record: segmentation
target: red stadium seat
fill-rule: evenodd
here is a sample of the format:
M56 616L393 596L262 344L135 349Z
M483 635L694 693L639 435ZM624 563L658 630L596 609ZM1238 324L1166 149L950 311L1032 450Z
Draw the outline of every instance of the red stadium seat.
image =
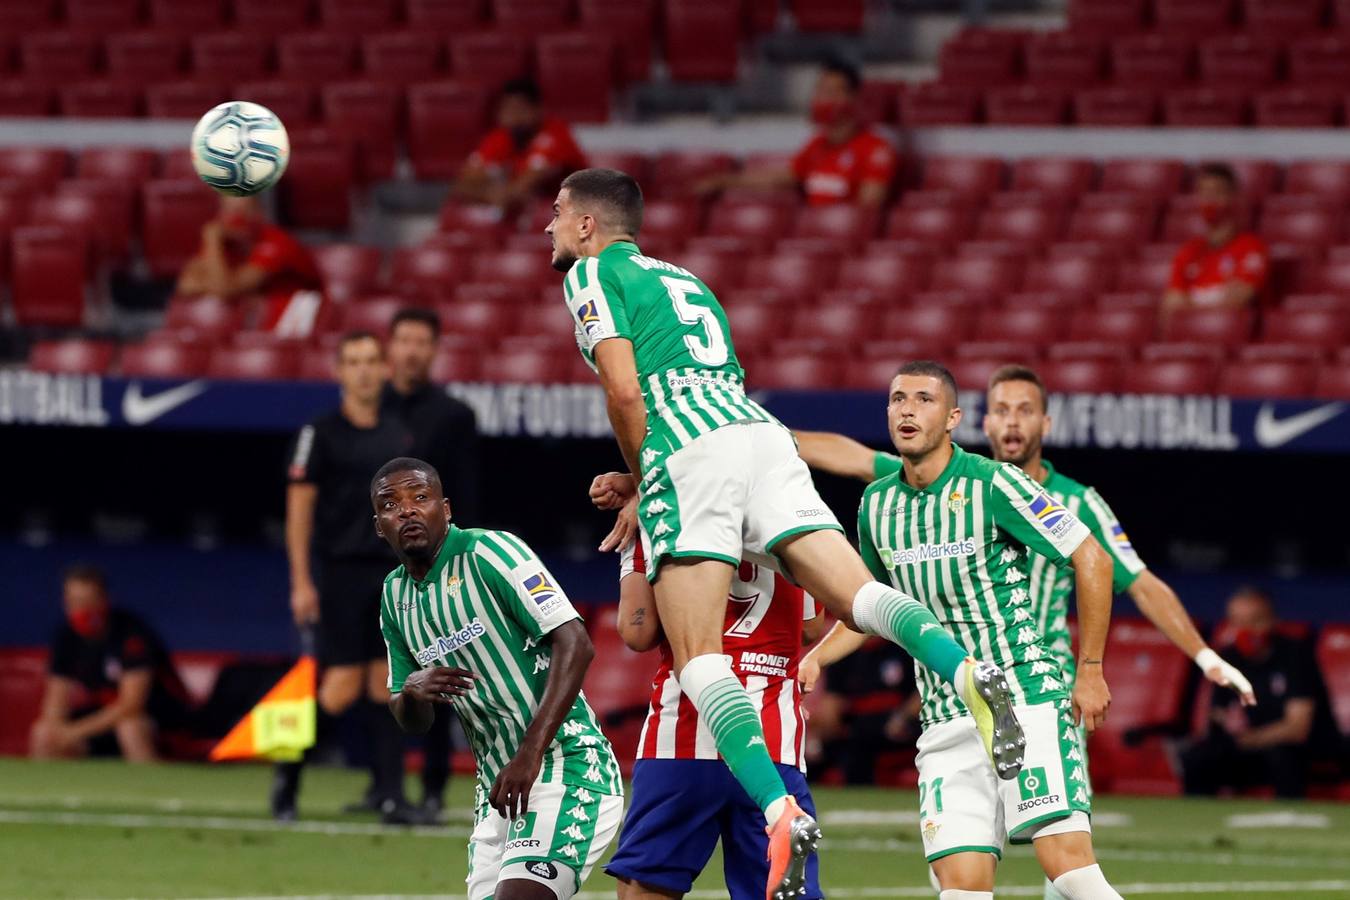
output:
M1346 344L1350 339L1350 318L1343 311L1323 310L1294 310L1286 308L1269 314L1264 322L1262 340L1272 343L1291 343L1301 345L1309 349L1320 348L1330 350Z
M1325 681L1334 716L1341 733L1350 733L1350 628L1343 624L1326 624L1321 627L1316 649L1317 662Z
M1250 340L1254 320L1250 310L1208 309L1188 309L1176 312L1167 320L1162 329L1163 339L1170 341L1187 341L1232 347Z
M1112 287L1115 266L1102 260L1071 256L1033 261L1028 268L1023 286L1026 291L1049 291L1081 300L1100 293Z
M231 304L226 301L211 297L193 298L173 297L168 304L164 325L166 329L176 332L191 335L193 340L215 343L231 337L240 327L239 315Z
M1155 215L1126 208L1108 208L1104 209L1081 209L1071 217L1066 236L1071 240L1090 240L1112 242L1124 247L1146 243L1154 233Z
M607 35L575 32L539 36L536 46L537 64L544 108L551 113L573 122L602 122L609 119L611 96L615 86L617 67L615 46Z
M980 313L975 326L974 336L977 341L1006 341L1037 347L1049 345L1063 335L1067 328L1068 321L1060 312L1039 308L1008 308L985 310Z
M1314 387L1313 395L1320 398L1350 400L1350 364L1340 362L1321 366L1318 371Z
M1124 365L1133 357L1133 348L1109 342L1095 341L1063 341L1052 345L1046 349L1047 360L1053 362L1067 362L1084 360L1095 361L1106 361Z
M483 354L471 349L456 348L449 350L442 349L435 357L429 374L432 382L438 384L471 382L479 380Z
M1009 364L1036 364L1035 354L1025 348L1022 353L1002 354L989 356L952 359L948 367L955 380L959 390L983 394L987 389L990 378L997 369Z
M1110 37L1142 30L1145 26L1148 4L1147 0L1074 0L1068 4L1068 25L1071 32Z
M416 298L435 299L449 296L457 285L467 280L470 266L468 257L461 251L431 243L418 247L400 248L394 251L391 261L390 283L401 293Z
M1141 127L1155 124L1158 118L1158 104L1156 94L1150 89L1111 87L1077 91L1073 99L1073 119L1079 125L1102 127Z
M869 305L859 305L855 304L824 309L812 308L799 308L794 314L789 331L794 337L808 339L820 339L838 347L862 345L875 335L880 315L879 310Z
M970 197L983 197L1000 188L1003 180L1004 164L1001 159L981 157L936 156L925 160L920 187L925 190L950 191Z
M1226 366L1220 371L1217 392L1225 396L1264 398L1300 398L1313 396L1314 367L1311 361L1296 362L1271 360L1261 361L1244 360Z
M1020 289L1023 270L1022 259L994 257L959 257L940 260L934 270L932 286L935 290L960 290L975 296L992 297Z
M884 314L879 336L888 339L903 339L916 340L947 346L966 340L972 331L974 320L968 310L953 306L916 306L910 308L890 310Z
M757 257L748 262L746 283L759 287L782 291L800 305L812 301L817 294L833 283L838 265L838 260L792 254Z
M140 115L142 92L139 88L128 83L108 81L88 81L69 85L58 91L58 103L60 114L71 118L114 118L121 119L134 118Z
M502 383L550 383L563 381L570 358L552 350L536 348L523 348L507 349L499 347L495 352L486 355L482 361L480 375L484 381Z
M699 205L694 200L654 200L645 204L643 218L641 237L644 244L650 239L671 239L682 240L701 231L701 211Z
M183 119L196 120L207 110L230 99L232 93L219 81L198 81L194 80L153 84L146 87L145 102L147 115L152 118L165 119ZM183 158L188 158L185 152Z
M1207 87L1167 92L1163 98L1163 111L1164 125L1205 128L1220 127L1234 127L1246 124L1249 117L1249 95L1242 90L1217 90Z
M29 215L31 224L54 225L80 231L92 240L96 258L102 261L122 261L127 256L133 227L133 207L134 197L132 186L103 181L65 181L59 187L57 193L36 199Z
M985 94L985 120L992 125L1025 126L1056 126L1065 124L1068 117L1069 105L1067 94L1062 89L1030 85L991 88Z
M1201 80L1216 89L1261 89L1278 80L1281 49L1266 36L1241 35L1222 35L1205 40L1200 44L1199 53Z
M68 171L70 162L68 153L65 149L22 146L0 146L0 179L14 179L41 191L52 188Z
M1272 244L1287 243L1309 246L1325 247L1340 240L1343 234L1342 224L1343 216L1339 209L1315 208L1284 210L1268 208L1261 220L1261 236Z
M785 333L784 312L781 304L773 303L765 304L737 303L724 305L724 309L735 345L740 352L753 354L765 349Z
M311 250L323 280L325 294L333 300L346 301L373 292L378 281L383 257L380 248L352 243L319 245Z
M1214 363L1197 360L1172 360L1141 363L1127 367L1122 384L1122 390L1127 393L1148 394L1210 394L1214 392L1217 378L1217 367Z
M859 93L859 103L863 120L869 124L894 124L898 122L901 99L908 89L908 83L903 81L887 81L869 80L864 82Z
M753 388L763 387L796 390L825 390L838 386L842 380L842 359L828 355L807 355L794 354L768 356L755 359L752 367L747 367L747 384Z
M798 238L838 239L852 246L862 245L877 234L880 216L876 210L851 204L836 204L812 209L798 216L793 233Z
M532 46L523 35L495 31L454 35L449 42L449 57L451 70L458 80L479 83L493 91L498 90L504 82L529 75L532 64Z
M403 95L399 89L392 85L372 83L366 80L325 84L320 91L320 104L325 124L339 134L355 136L359 180L370 182L393 177L398 155L397 140L400 130Z
M281 77L297 82L320 86L349 78L354 72L356 61L356 40L349 35L320 32L289 34L279 37L277 44L278 71Z
M866 289L887 303L900 303L911 294L928 289L931 283L933 261L930 257L917 255L901 256L887 254L844 260L837 283L840 288Z
M932 82L915 84L900 97L901 121L911 127L976 124L982 120L982 104L980 91L976 88Z
M357 181L356 158L360 156L337 129L315 128L290 130L291 156L285 177L279 185L280 206L286 220L299 227L341 230L349 227L351 211L351 190Z
M1153 312L1134 309L1094 309L1075 311L1070 321L1068 336L1069 340L1113 342L1122 345L1136 345L1144 343L1152 337L1156 327L1156 316Z
M759 242L762 248L766 248L779 238L786 236L793 226L794 211L779 204L726 201L721 201L713 206L707 224L706 233L711 236L735 236L754 242Z
M846 389L882 392L887 391L900 363L907 359L940 357L942 348L916 341L902 342L898 348L902 352L892 352L888 349L884 354L859 358L850 356L845 363L842 385Z
M1248 158L1227 161L1238 177L1240 190L1245 197L1254 200L1263 198L1277 190L1281 174L1281 166L1271 160Z
M1226 359L1228 348L1204 343L1172 341L1146 344L1139 348L1140 363L1167 362L1204 362L1216 367Z
M1159 198L1169 197L1181 191L1185 176L1185 165L1179 160L1171 159L1138 158L1134 159L1112 159L1103 164L1100 191L1142 194Z
M734 158L725 152L684 150L663 152L651 161L649 177L653 195L664 197L688 198L699 181L709 176L723 174L734 170L736 164Z
M0 6L0 14L3 18L4 30L18 34L29 33L59 27L59 13L55 0L5 0Z
M1284 191L1289 194L1312 194L1341 201L1350 200L1350 163L1339 160L1324 159L1322 160L1301 160L1292 162L1286 167Z
M691 272L722 298L725 291L742 286L745 280L745 264L740 255L713 250L691 250L687 249L678 256L676 263Z
M857 33L863 29L865 3L861 0L793 0L792 7L793 15L798 29L805 32L836 32Z
M311 0L232 0L235 28L257 35L277 36L305 30L310 23Z
M150 24L155 32L184 36L223 29L225 20L225 3L220 0L197 0L191 3L185 3L180 0L150 0Z
M93 34L99 34L134 28L140 24L143 5L139 0L64 0L64 5L67 28Z
M992 29L968 27L943 44L939 54L940 81L945 84L972 87L989 87L1005 84L1019 77L1024 35L1009 29Z
M1297 84L1334 86L1342 88L1350 78L1350 39L1341 34L1313 35L1293 41L1288 48L1290 80Z
M736 79L740 25L738 6L715 0L667 0L665 7L665 55L671 78L676 81L700 81L729 82Z
M653 38L655 33L656 7L654 0L581 0L579 6L581 25L587 32L607 35L617 49L619 73L624 83L648 80L651 71Z
M1080 158L1054 157L1030 157L1015 161L1012 166L1011 188L1015 191L1037 192L1055 198L1074 198L1090 189L1095 181L1095 165L1091 160Z
M1230 0L1154 0L1154 23L1157 30L1164 33L1198 37L1212 35L1232 28L1234 24L1234 3Z
M974 218L968 210L954 207L908 208L902 206L892 212L887 221L886 237L912 240L945 247L967 239L973 236Z
M0 81L0 116L44 117L52 113L54 105L54 90L46 83L29 83L7 78ZM1 57L4 50L0 50Z
M1243 19L1247 30L1252 33L1275 38L1290 38L1319 30L1322 24L1322 15L1326 5L1322 0L1242 0Z
M1337 126L1341 119L1341 99L1335 91L1324 89L1292 87L1259 92L1254 99L1254 121L1257 126L1273 128L1310 127L1324 128Z
M1056 88L1077 87L1093 84L1101 79L1103 67L1103 47L1101 41L1094 37L1065 31L1034 33L1028 40L1025 47L1025 62L1027 82Z
M483 20L486 6L484 0L404 0L405 12L409 27L420 32L436 34L446 34L470 30L479 27Z
M11 305L16 321L21 325L52 326L79 326L83 320L89 285L90 263L89 239L82 233L59 227L18 227L10 234L11 256Z
M1022 208L990 209L981 215L976 230L976 238L984 240L1008 241L1026 248L1039 248L1057 239L1063 230L1064 216L1059 210L1040 207L1020 207Z
M130 378L195 378L205 374L207 362L207 351L201 344L176 340L150 340L125 346L120 355L119 366L122 376ZM331 371L331 360L327 368Z
M452 82L434 82L410 87L408 93L408 152L416 177L424 179L450 179L457 175L463 163L478 141L487 119L487 98L483 89Z
M180 78L185 58L185 42L181 36L160 31L132 32L109 35L104 42L104 51L109 75L123 82L145 85L155 82Z
M389 29L395 23L401 3L396 0L318 0L320 27L325 31L359 36Z
M1190 80L1193 66L1193 46L1189 40L1170 34L1131 35L1114 40L1110 49L1113 74L1116 84L1134 89L1141 88L1167 89L1179 86Z
M274 80L244 82L235 86L233 93L237 98L260 104L269 109L291 128L313 122L315 118L316 100L316 91L311 85L290 81Z
M191 40L191 61L194 77L200 79L233 82L260 78L267 72L271 47L268 42L260 41L256 35L239 32L218 32L199 35Z
M117 347L112 341L77 339L42 341L35 344L29 357L28 368L38 371L57 373L102 375L108 371Z
M1170 256L1167 258L1141 259L1122 264L1118 272L1116 288L1120 291L1131 293L1137 292L1160 296L1168 285L1173 266Z
M361 51L365 77L377 82L401 85L423 81L433 81L443 76L443 42L435 33L420 31L404 31L369 34L362 38Z
M1301 289L1331 292L1342 294L1350 294L1350 260L1332 260L1318 267L1313 268L1303 279L1304 283L1300 285Z
M210 378L229 380L286 380L294 378L298 372L298 359L293 349L276 344L261 344L253 346L235 347L217 347L210 353L206 371Z
M530 287L542 286L548 284L561 285L561 276L551 267L549 254L542 248L540 252L524 251L508 251L474 255L471 261L471 272L475 280Z
M387 337L394 315L411 304L399 297L381 295L361 299L338 307L340 314L335 324L344 332L357 331L368 331L382 338ZM440 317L443 325L446 320L443 313Z
M199 245L202 225L216 215L219 203L217 195L199 181L153 180L145 183L142 190L143 228L143 251L151 274L160 278L176 277L184 265L196 252Z
M328 382L334 380L335 370L334 351L327 347L303 347L299 353L296 376L300 381Z
M556 32L567 28L571 23L571 3L567 0L492 0L493 12L497 27L515 33L533 36Z
M94 36L71 31L51 31L21 35L19 43L19 56L21 71L31 80L40 81L56 86L76 80L87 78L94 73L97 56L97 46Z
M1350 314L1350 296L1331 294L1289 294L1284 297L1280 307L1281 310L1291 312L1326 312Z
M1110 359L1062 359L1042 363L1037 370L1048 390L1057 393L1115 393L1119 390L1123 375L1123 366L1119 361Z
M115 146L88 147L78 154L75 172L80 179L115 181L128 189L134 189L153 175L157 167L157 154L153 149Z

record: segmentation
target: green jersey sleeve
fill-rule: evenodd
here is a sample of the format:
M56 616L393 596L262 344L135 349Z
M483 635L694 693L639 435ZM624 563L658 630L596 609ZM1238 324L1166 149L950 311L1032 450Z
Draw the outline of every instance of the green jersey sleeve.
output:
M890 584L890 572L883 564L877 551L870 523L869 506L878 502L877 494L865 492L861 502L858 514L858 535L860 555L869 571L879 582Z
M874 455L873 466L873 480L877 480L900 471L902 467L902 461L897 455L879 451Z
M580 617L556 579L527 545L515 535L501 531L486 533L480 536L474 547L474 561L479 572L490 586L503 611L532 637L542 637L563 624Z
M1079 516L1111 558L1113 565L1113 590L1117 593L1123 593L1129 589L1146 567L1135 551L1126 533L1110 507L1095 489L1089 487L1083 496L1083 502L1079 510Z
M387 687L391 694L401 691L408 676L419 668L392 616L392 600L388 584L386 584L382 593L380 621L381 631L387 650L388 674Z
M620 337L633 340L633 333L622 284L619 278L597 256L578 259L564 280L564 294L574 322L574 328L579 346L588 354L592 354L596 345L605 340Z
M1020 469L1011 464L1003 463L993 473L989 499L995 524L1033 552L1057 563L1065 562L1090 534L1089 529Z

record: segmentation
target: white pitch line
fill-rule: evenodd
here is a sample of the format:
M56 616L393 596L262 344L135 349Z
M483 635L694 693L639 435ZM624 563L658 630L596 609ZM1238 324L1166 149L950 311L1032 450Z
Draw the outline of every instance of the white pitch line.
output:
M0 823L135 828L189 829L316 834L325 835L393 835L429 838L448 838L467 839L469 830L435 826L387 826L376 823L363 823L308 821L284 823L258 818L132 814L9 810L0 809Z

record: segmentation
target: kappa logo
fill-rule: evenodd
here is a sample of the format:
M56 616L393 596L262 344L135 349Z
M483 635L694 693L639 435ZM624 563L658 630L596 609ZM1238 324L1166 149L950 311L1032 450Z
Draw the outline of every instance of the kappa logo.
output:
M546 861L534 861L526 864L526 870L537 877L547 880L552 880L557 878L558 872L557 868L553 863Z
M923 623L920 628L919 636L922 637L927 631L939 628L938 624L932 623Z
M643 496L646 497L665 490L665 486L663 482L657 480L644 489Z
M674 529L665 522L661 520L652 530L652 535L658 537L672 532Z
M765 741L763 737L757 735L751 738L748 742L746 746L748 748L756 746L765 746Z
M669 504L662 500L658 499L653 501L646 506L646 515L651 516L657 516L669 511L671 508Z
M660 455L658 451L652 448L647 448L642 451L642 463L644 467L650 466Z

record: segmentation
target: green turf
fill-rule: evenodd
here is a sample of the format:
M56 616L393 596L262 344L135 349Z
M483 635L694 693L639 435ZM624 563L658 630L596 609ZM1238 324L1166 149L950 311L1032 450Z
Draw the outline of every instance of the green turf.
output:
M40 763L0 759L0 898L179 898L302 895L459 895L463 888L470 782L460 778L453 786L451 823L445 828L414 831L376 828L372 819L341 816L340 807L358 795L364 783L361 773L320 769L308 774L301 802L307 831L274 829L264 816L268 771L257 766L131 768L116 762ZM1350 806L1108 797L1098 799L1097 845L1106 873L1126 897L1350 898ZM928 896L915 824L905 819L915 807L915 795L905 791L830 789L816 793L828 839L821 852L827 896L874 898ZM1029 850L1015 848L1000 867L1001 896L1032 896L1041 880ZM1300 817L1249 828L1228 828L1229 816L1278 813ZM721 896L717 862L698 883L698 897ZM609 878L593 874L583 897L613 896Z

